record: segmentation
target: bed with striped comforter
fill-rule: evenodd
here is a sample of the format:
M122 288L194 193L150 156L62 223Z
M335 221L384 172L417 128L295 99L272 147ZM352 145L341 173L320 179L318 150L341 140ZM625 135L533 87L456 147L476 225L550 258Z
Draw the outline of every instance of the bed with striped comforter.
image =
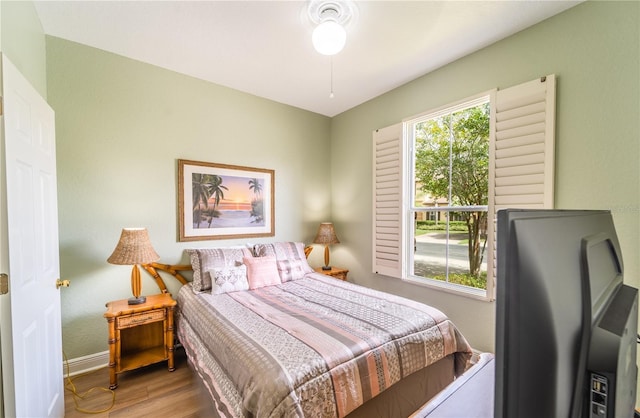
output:
M206 293L195 294L187 284L178 293L177 334L190 360L210 394L218 415L226 417L344 417L404 378L447 357L451 357L455 375L461 374L469 364L471 348L452 322L439 310L420 303L339 280L313 272L301 279L253 290L213 295Z

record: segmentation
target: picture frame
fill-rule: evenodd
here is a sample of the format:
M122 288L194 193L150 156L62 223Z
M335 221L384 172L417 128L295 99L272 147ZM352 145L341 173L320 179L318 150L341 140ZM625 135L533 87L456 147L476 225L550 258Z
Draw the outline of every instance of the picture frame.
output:
M275 170L178 159L178 205L179 241L191 241L275 236L275 206L274 202Z

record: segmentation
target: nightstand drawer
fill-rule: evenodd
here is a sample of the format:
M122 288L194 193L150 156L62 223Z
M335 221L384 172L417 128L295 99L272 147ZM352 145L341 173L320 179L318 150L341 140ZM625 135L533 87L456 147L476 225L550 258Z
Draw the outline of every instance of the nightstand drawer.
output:
M163 321L165 318L165 309L160 309L152 311L146 312L116 318L117 324L117 329L122 329L159 321Z

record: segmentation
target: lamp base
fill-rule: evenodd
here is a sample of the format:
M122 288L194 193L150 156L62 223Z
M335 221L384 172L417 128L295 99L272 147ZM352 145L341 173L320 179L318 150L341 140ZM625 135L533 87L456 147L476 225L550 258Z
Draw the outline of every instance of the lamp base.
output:
M322 270L327 271L331 270L333 268L330 266L322 266Z
M135 297L133 297L128 299L128 305L137 305L142 304L146 302L146 296L141 296L137 298Z

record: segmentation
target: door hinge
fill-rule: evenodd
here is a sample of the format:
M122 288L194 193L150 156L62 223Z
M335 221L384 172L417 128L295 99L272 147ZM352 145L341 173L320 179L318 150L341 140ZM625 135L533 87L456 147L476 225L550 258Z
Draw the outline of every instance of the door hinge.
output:
M8 275L4 273L0 273L0 295L4 295L8 293L9 288L8 283L8 279L9 279Z

